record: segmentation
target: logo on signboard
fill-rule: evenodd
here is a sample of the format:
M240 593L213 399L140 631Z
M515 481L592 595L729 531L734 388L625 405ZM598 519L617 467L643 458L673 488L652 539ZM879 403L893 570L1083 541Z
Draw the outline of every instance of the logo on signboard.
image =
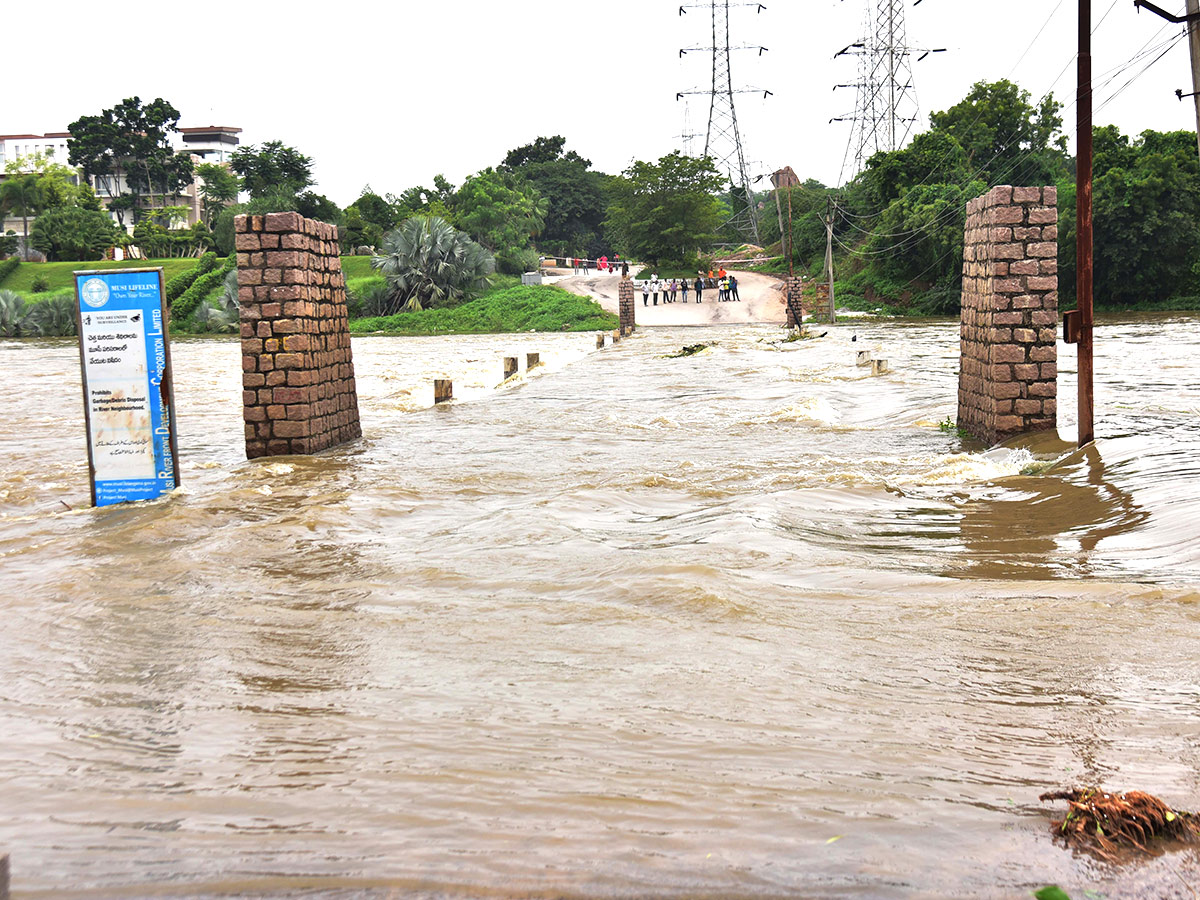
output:
M100 278L92 278L85 282L81 289L81 295L84 302L90 307L97 308L104 306L110 295L109 289L106 283Z

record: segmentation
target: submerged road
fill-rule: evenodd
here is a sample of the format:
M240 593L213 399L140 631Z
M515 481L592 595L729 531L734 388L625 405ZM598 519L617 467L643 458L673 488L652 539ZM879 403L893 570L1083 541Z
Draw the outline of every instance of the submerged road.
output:
M1097 444L1083 452L1051 435L989 452L937 426L956 410L958 323L862 321L829 328L828 337L784 344L777 325L647 329L599 352L591 333L353 338L364 437L316 456L245 460L239 340L207 337L173 342L182 488L156 503L90 509L75 341L0 341L0 369L7 377L0 462L0 853L12 853L13 900L511 898L699 900L1017 898L1053 881L1074 897L1190 898L1200 874L1195 852L1112 868L1056 846L1039 792L1082 784L1150 791L1180 809L1200 808L1200 381L1200 318L1144 315L1099 323ZM1062 434L1073 433L1074 359L1060 344ZM544 365L505 380L502 358L539 351ZM853 364L860 347L892 361L886 376ZM433 407L432 377L453 377L456 401ZM670 358L683 344L712 344L696 356Z

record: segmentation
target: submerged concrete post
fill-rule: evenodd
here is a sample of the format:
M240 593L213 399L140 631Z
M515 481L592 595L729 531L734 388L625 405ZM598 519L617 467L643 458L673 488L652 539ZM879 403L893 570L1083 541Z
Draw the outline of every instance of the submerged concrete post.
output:
M517 374L519 366L519 362L518 357L514 356L510 357L504 357L504 379L507 379Z
M540 353L526 353L526 369L528 370L540 365Z
M967 210L960 334L960 369L957 425L989 444L1023 433L1056 428L1057 371L1057 188L1000 186L969 202Z
M449 401L453 399L453 383L451 379L434 379L434 401L435 405L440 403Z
M621 336L627 336L632 334L636 326L635 319L634 286L632 280L626 276L622 276L618 289L619 311L619 329Z
M605 345L605 337L604 332L596 335L596 349L603 349Z
M248 458L289 454L311 454L361 436L348 322L346 296L335 227L291 213L235 217L235 245L237 251L246 453Z

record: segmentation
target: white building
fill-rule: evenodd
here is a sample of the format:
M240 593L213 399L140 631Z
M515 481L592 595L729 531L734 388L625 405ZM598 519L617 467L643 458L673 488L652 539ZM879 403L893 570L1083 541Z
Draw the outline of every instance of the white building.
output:
M172 147L177 152L189 152L197 164L207 162L227 165L238 144L242 128L226 126L182 127L172 135ZM69 165L68 132L40 135L26 134L0 135L0 181L4 178L3 170L9 162L40 153L58 163ZM183 225L190 226L200 220L202 207L200 192L203 180L197 177L182 190L176 204L188 207L188 218ZM127 188L122 177L120 184L112 184L113 179L93 179L92 186L102 203L106 205L112 197L125 192ZM0 223L0 232L11 230L21 234L21 218L9 216ZM125 227L132 232L133 223L130 216L126 216Z

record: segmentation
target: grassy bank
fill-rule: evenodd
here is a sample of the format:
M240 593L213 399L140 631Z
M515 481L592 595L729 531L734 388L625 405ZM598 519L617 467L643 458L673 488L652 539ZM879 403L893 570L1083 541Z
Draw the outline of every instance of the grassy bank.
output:
M367 256L341 256L341 263L342 269L346 279L359 278L378 275L378 271L372 268L371 261L373 257Z
M518 285L491 292L477 299L451 309L439 309L352 320L349 326L354 333L382 332L400 335L515 333L533 331L594 331L615 329L618 325L618 317L605 311L593 301L573 294L554 286L522 286Z
M74 290L72 274L76 270L96 270L130 268L163 268L165 281L194 267L198 261L194 258L172 258L155 260L102 261L75 261L40 263L23 262L0 283L0 288L28 295L33 299L39 297L32 290L34 280L40 276L48 286L44 293L55 293L66 290Z

